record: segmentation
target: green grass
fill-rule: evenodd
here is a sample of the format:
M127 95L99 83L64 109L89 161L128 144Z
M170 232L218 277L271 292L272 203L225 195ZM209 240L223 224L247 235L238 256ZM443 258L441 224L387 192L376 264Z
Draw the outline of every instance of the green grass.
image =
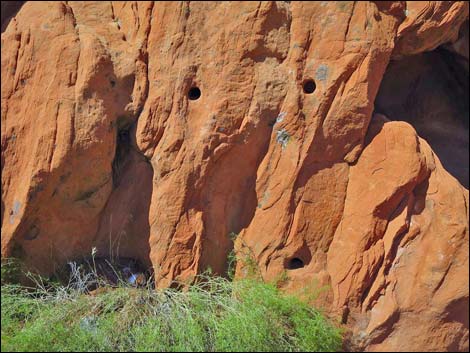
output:
M187 291L140 289L129 287L110 289L101 294L92 296L58 285L49 290L39 289L33 290L10 284L1 284L1 351L338 351L342 345L340 331L327 321L322 314L296 297L282 294L275 286L251 279L231 281L221 278L202 276L200 282L189 287Z

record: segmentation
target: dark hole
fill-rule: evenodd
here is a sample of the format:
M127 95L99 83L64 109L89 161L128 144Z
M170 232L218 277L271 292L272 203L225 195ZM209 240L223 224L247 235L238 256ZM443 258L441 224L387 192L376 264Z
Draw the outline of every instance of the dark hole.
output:
M116 147L114 159L112 164L113 178L113 184L116 188L118 186L121 177L128 153L129 153L131 140L130 136L129 127L118 130L116 142Z
M199 88L197 87L193 87L189 90L188 94L188 98L191 100L196 100L200 98L201 94L201 92Z
M125 129L121 130L120 130L118 134L118 143L124 144L128 144L130 139L129 130Z
M110 83L112 87L114 87L116 83L114 80L110 80Z
M147 284L151 285L151 272L146 269L139 260L133 258L123 257L115 258L98 257L94 258L88 258L78 259L69 263L67 267L59 274L66 282L72 278L74 266L84 277L90 274L94 274L93 279L96 275L97 279L88 281L85 285L87 290L91 291L95 289L101 284L116 286L123 282L137 287L141 287Z
M287 268L292 270L294 269L298 269L304 267L304 263L301 259L297 258L292 258L288 263Z
M310 79L306 81L305 81L303 85L303 89L306 94L310 94L314 92L316 88L316 86L315 82L311 79Z

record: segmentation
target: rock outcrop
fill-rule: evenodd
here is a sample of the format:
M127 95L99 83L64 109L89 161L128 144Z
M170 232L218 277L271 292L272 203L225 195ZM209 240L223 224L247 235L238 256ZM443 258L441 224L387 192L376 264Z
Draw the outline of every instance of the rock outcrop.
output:
M439 156L408 122L387 119L413 121L410 117L400 117L393 105L381 104L374 114L374 102L391 59L398 60L445 45L461 51L461 25L468 20L468 2L64 2L26 2L2 33L2 112L1 131L2 205L2 257L17 256L28 267L49 275L71 259L88 256L94 246L100 255L133 258L154 270L157 287L171 286L173 281L190 282L196 274L209 268L222 276L227 269L227 257L234 248L238 256L237 275L242 276L253 261L264 280L284 279L278 284L288 291L324 289L314 302L349 327L348 349L383 350L468 350L468 261L469 255L468 190L442 166ZM380 102L387 102L387 86L381 88Z

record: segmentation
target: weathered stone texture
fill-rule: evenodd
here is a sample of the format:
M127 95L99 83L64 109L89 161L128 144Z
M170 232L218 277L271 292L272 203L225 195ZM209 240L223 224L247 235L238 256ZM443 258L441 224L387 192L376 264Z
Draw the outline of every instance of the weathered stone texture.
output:
M88 254L96 246L99 254L133 257L154 268L157 287L171 286L173 280L188 281L209 267L216 273L225 274L228 254L234 247L239 257L237 276L244 276L247 254L254 259L264 280L276 280L285 270L289 278L281 284L286 291L327 286L315 302L351 328L350 348L372 350L468 350L468 191L444 169L435 153L410 124L374 114L374 101L390 59L428 51L457 40L461 24L468 19L468 2L63 2L26 2L2 34L1 166L2 170L2 257L17 256L29 267L48 275L69 260ZM188 90L196 85L202 91L199 100L188 100ZM316 88L310 95L302 91L306 80L314 80ZM457 53L463 49L461 40L452 47ZM234 245L229 234L238 234Z

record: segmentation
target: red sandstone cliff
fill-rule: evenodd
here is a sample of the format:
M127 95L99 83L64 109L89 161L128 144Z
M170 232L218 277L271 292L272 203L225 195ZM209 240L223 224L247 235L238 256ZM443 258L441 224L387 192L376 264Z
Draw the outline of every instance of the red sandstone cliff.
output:
M26 2L2 34L1 166L2 170L2 257L15 256L41 273L49 274L70 259L89 254L91 248L135 258L154 268L157 286L169 286L173 280L187 281L208 267L221 274L226 270L227 256L234 246L240 260L236 275L244 275L243 255L250 254L267 281L286 271L289 279L282 284L286 290L327 286L316 302L351 328L351 348L371 350L468 350L469 261L468 190L442 166L438 156L408 122L390 120L374 111L374 103L390 59L398 60L446 45L465 58L465 42L468 80L468 32L462 40L462 23L468 19L468 3L462 2L319 2ZM393 102L394 89L381 88L381 107L397 113L387 103ZM199 99L187 99L192 87L201 89ZM394 120L413 121L410 117L393 116ZM468 155L468 102L466 151ZM228 235L238 234L234 245Z

